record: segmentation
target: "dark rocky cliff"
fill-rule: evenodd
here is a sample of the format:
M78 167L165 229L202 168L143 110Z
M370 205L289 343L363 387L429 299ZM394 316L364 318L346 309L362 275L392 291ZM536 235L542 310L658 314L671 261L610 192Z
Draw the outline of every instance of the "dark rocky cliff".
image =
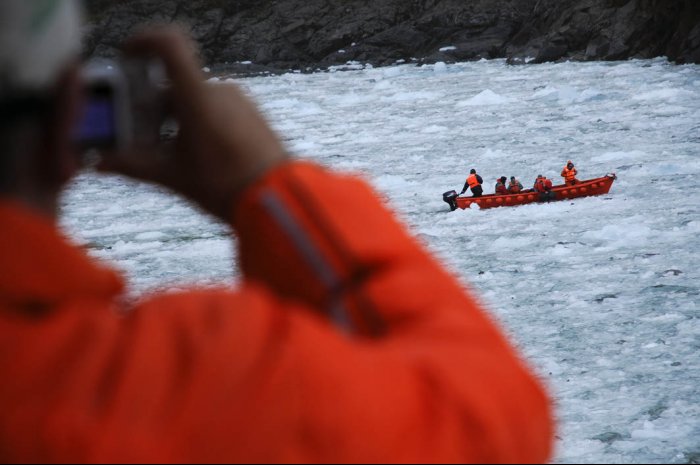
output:
M665 56L679 63L700 63L700 0L278 0L86 0L90 24L87 31L86 48L89 55L111 55L114 49L137 25L155 22L180 22L186 24L202 47L205 61L212 65L226 65L234 72L323 68L355 61L377 65L391 64L399 60L432 62L439 61L460 61L484 58L508 58L512 63L556 61L562 59L587 60L611 60Z

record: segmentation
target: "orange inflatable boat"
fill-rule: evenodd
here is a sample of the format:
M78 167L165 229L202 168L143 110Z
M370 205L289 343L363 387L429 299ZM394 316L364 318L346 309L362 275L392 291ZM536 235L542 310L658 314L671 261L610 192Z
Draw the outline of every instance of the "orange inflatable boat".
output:
M617 178L615 174L609 174L603 177L580 182L574 186L562 185L554 186L549 194L541 194L531 189L515 194L491 194L476 198L472 197L459 197L456 191L446 192L443 196L443 200L450 205L451 210L471 208L473 204L477 204L481 209L524 205L534 203L543 203L592 196L597 196L607 194Z

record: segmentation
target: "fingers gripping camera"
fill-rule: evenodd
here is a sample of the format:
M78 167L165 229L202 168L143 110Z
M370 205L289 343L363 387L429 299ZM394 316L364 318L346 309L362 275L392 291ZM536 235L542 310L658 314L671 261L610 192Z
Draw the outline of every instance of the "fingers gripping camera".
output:
M157 146L160 140L160 129L166 116L165 93L165 73L163 65L157 60L103 60L91 62L84 67L82 74L84 85L84 100L83 113L74 132L77 146L84 152L95 150L103 154L123 152L135 148L147 148Z

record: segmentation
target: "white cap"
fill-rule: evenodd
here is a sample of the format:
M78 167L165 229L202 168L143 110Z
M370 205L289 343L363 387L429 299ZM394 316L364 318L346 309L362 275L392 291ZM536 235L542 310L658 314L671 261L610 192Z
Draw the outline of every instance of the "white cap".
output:
M42 91L52 87L67 65L79 56L81 49L81 10L77 0L0 0L0 94L20 89L26 91Z

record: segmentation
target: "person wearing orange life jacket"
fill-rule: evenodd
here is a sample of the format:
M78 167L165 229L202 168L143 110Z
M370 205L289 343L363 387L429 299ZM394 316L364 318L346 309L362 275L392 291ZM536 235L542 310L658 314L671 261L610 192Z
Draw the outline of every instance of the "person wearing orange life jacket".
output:
M537 178L533 187L535 191L540 194L539 199L541 201L551 201L554 197L554 193L552 192L553 184L551 180L540 174Z
M572 161L570 159L564 168L561 173L561 175L565 180L566 185L574 185L580 182L576 177L577 171Z
M521 192L523 189L523 185L513 176L512 175L508 188L508 192L514 194Z
M478 175L475 169L472 169L469 176L466 181L462 191L459 195L463 195L467 190L467 189L471 189L473 197L481 197L483 194L483 189L482 187L483 181L482 177Z
M495 187L495 193L504 195L503 194L507 195L509 192L506 186L507 177L503 176L501 178L497 179L497 183Z

